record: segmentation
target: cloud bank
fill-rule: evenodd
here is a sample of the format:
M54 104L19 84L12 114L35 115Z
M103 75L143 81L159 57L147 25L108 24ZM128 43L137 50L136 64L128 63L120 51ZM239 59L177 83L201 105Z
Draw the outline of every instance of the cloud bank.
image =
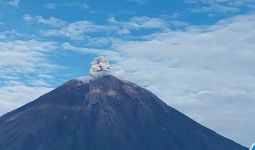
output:
M220 21L216 24L211 26L191 26L182 31L170 31L158 33L144 37L144 39L139 41L135 40L124 41L116 40L113 46L114 53L110 52L108 57L114 61L112 71L119 76L140 84L151 90L171 106L175 107L197 121L229 138L234 139L238 142L248 145L255 141L254 137L255 131L251 128L247 128L247 125L255 125L255 121L251 119L255 113L254 106L255 108L255 72L254 68L255 64L255 53L254 49L255 45L255 32L254 28L255 24L255 14L240 16Z
M27 86L21 83L14 81L10 81L6 86L2 87L0 87L0 105L1 107L0 112L0 116L3 114L22 106L23 105L37 98L41 95L46 93L52 90L52 88L42 87L44 86L39 87Z

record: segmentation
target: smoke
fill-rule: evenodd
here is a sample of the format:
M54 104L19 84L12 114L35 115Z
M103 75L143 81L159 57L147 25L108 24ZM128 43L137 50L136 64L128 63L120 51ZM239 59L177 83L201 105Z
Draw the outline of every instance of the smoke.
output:
M96 58L91 62L90 67L90 76L95 77L101 76L108 73L110 71L111 67L110 63L109 62L106 57L102 56L100 56Z

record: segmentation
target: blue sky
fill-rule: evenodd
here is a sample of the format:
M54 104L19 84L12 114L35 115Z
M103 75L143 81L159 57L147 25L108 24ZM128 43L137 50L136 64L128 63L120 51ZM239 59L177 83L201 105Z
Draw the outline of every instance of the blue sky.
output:
M0 0L0 115L20 106L51 90L66 81L75 77L88 75L89 64L94 57L101 55L106 55L112 64L112 72L120 78L127 79L147 88L153 92L168 104L176 108L200 123L244 145L248 146L255 141L255 132L252 128L255 124L254 118L255 96L255 48L255 1L251 0L164 0L160 1L152 0L100 0L96 1L88 0L84 1L52 0L37 1L31 0Z

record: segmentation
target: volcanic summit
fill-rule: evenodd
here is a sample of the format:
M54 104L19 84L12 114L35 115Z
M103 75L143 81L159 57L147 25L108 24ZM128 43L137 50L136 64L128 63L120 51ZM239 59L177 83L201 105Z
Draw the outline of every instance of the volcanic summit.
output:
M248 149L232 141L199 124L183 114L166 104L151 92L133 83L127 81L123 81L111 75L106 75L92 80L86 80L74 79L67 82L50 92L27 104L0 117L0 150L187 150L248 150Z

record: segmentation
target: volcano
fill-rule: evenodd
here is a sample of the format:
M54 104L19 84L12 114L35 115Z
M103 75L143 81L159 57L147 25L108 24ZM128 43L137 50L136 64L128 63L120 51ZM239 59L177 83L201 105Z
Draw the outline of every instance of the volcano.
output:
M0 150L248 150L248 149L226 138L199 124L188 117L169 106L149 91L133 83L127 81L123 81L111 75L107 75L87 82L79 79L70 80L54 90L23 106L0 117Z

